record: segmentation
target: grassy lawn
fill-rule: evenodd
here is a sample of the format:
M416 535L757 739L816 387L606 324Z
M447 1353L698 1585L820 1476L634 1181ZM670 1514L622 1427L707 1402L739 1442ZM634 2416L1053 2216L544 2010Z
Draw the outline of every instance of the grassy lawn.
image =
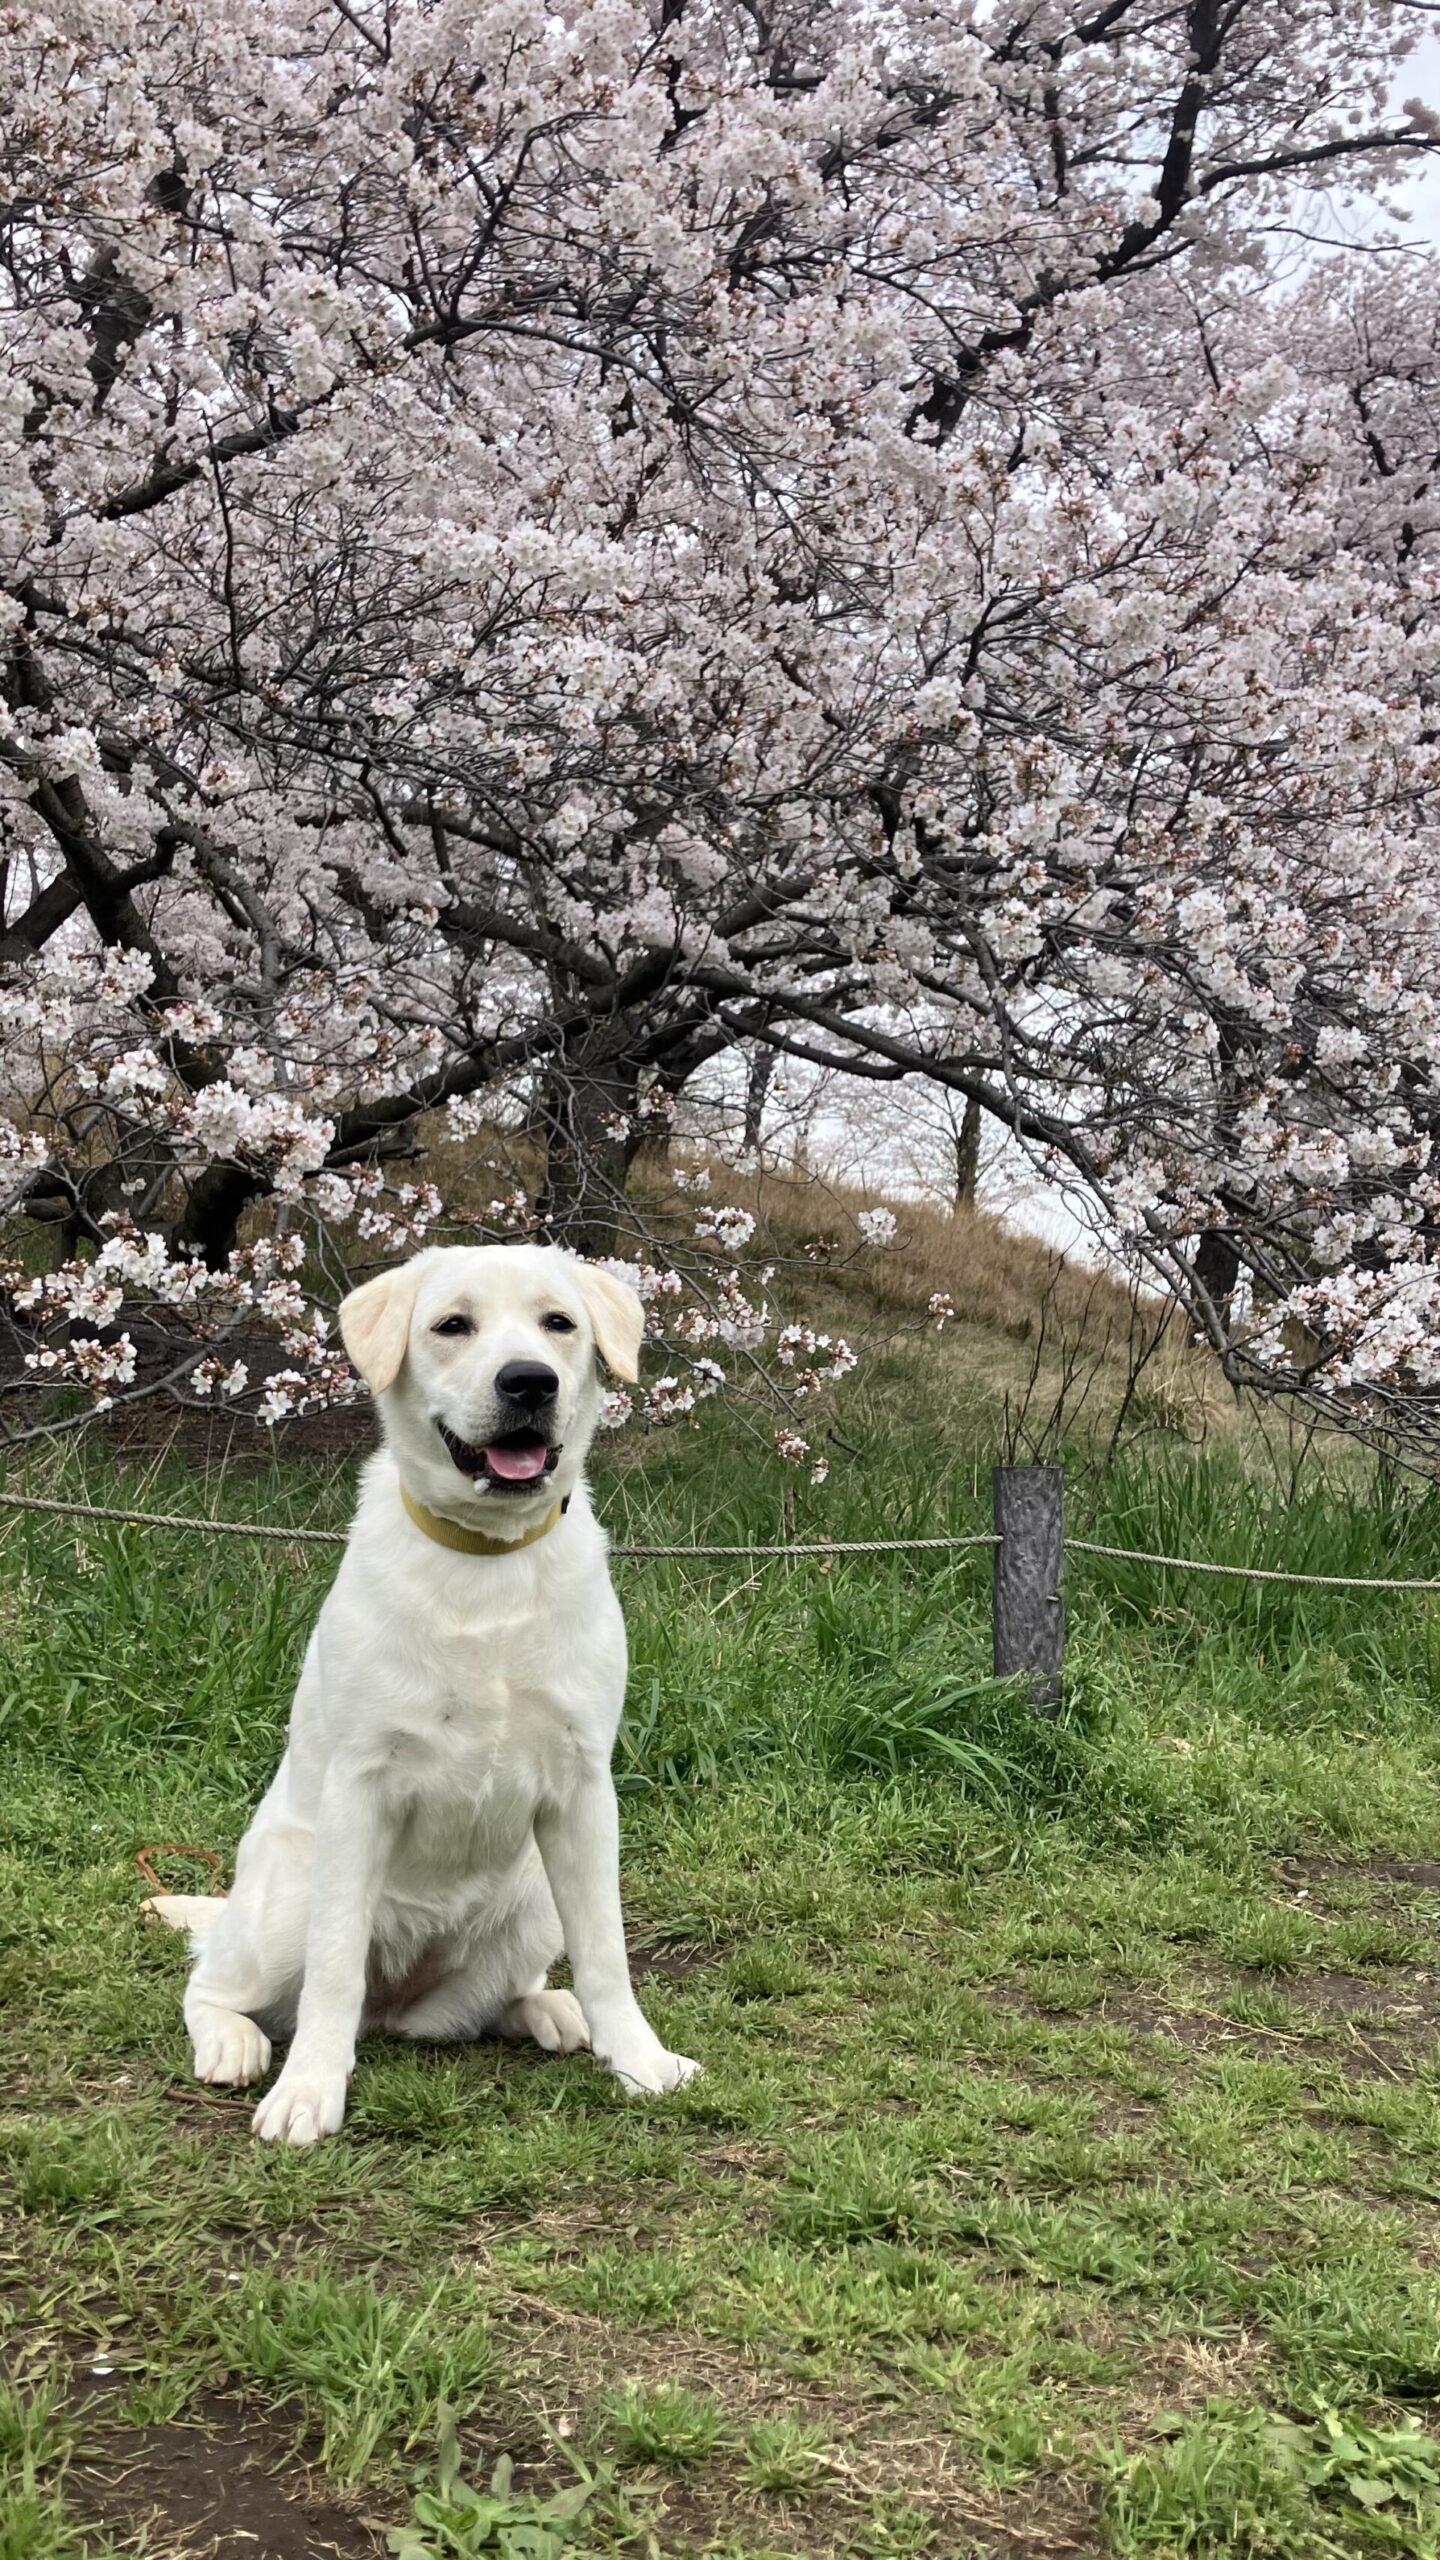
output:
M164 1840L231 1849L277 1754L295 1663L333 1561L322 1554L8 1517L0 1527L0 1993L3 1997L0 2560L99 2552L360 2553L415 2518L408 2554L857 2554L1437 2551L1440 2540L1440 2199L1440 1618L1425 1601L1273 1592L1074 1560L1071 1709L1043 1729L989 1681L985 1559L767 1569L621 1568L635 1655L622 1773L629 1914L652 2015L706 2077L668 2102L628 2103L591 2064L495 2049L363 2048L344 2136L308 2153L254 2145L245 2103L189 2082L178 1943L139 1921L135 1850ZM1434 1572L1440 1557L1435 1508L1315 1491L1290 1508L1231 1462L1183 1459L1080 1489L1077 1529L1314 1570ZM981 1483L942 1417L899 1431L883 1379L846 1421L862 1453L798 1508L802 1535L988 1525ZM617 1535L773 1535L782 1491L772 1462L690 1436L607 1462L600 1498ZM346 1468L228 1477L221 1506L325 1523L344 1517ZM148 1498L195 1500L179 1474L149 1480ZM458 2424L458 2460L437 2471L446 2409Z

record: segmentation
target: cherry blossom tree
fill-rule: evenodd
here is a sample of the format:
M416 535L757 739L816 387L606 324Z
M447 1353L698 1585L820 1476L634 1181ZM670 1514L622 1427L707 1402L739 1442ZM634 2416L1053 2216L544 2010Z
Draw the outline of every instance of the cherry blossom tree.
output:
M1425 1435L1440 1333L1430 1148L1435 1070L1435 306L1430 262L1401 252L1285 266L1338 200L1375 204L1436 132L1423 106L1390 104L1424 8L1341 0L1298 19L1266 0L967 6L604 0L189 0L58 5L3 15L0 939L7 1206L59 1232L59 1267L38 1277L16 1247L10 1302L49 1326L37 1372L125 1388L127 1305L159 1327L190 1384L237 1390L228 1333L259 1316L281 1333L297 1396L338 1389L317 1275L346 1236L388 1252L433 1229L444 1208L444 1145L412 1168L418 1130L471 1137L497 1109L521 1109L544 1136L544 1190L522 1213L582 1250L650 1255L624 1196L629 1162L696 1069L741 1042L884 1086L918 1071L1088 1184L1141 1266L1179 1295L1237 1378L1280 1384ZM754 1342L758 1302L718 1262L693 1343Z

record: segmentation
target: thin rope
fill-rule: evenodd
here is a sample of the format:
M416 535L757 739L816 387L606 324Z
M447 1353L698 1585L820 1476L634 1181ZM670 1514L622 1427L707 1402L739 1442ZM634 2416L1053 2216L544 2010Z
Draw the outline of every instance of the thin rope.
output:
M1313 1574L1224 1563L1114 1547L1084 1540L1068 1539L1065 1551L1120 1561L1137 1562L1204 1574L1234 1577L1259 1582L1319 1588L1411 1592L1440 1591L1440 1579L1362 1577Z
M45 1514L116 1522L124 1525L237 1536L287 1543L343 1545L349 1533L203 1516L143 1511L0 1491L0 1505ZM749 1545L618 1544L611 1551L622 1558L734 1558L829 1557L833 1555L945 1550L952 1551L995 1546L1000 1541L991 1533L914 1539L830 1541L807 1545L796 1542Z
M152 1512L72 1502L4 1491L0 1493L0 1506L40 1513L119 1522L125 1525L234 1535L256 1539L324 1545L344 1545L346 1533L208 1517Z
M699 1560L828 1559L836 1556L922 1552L958 1552L997 1548L1002 1542L994 1532L919 1538L707 1545L618 1543L610 1550L622 1560L689 1559ZM0 1505L42 1514L110 1521L129 1526L237 1536L272 1542L343 1546L349 1533L194 1515L151 1512L20 1494L0 1490ZM1405 1592L1440 1592L1440 1578L1388 1578L1313 1574L1224 1563L1069 1539L1065 1551L1104 1559L1294 1587Z
M826 1541L808 1545L798 1543L706 1546L617 1544L611 1551L621 1558L760 1558L809 1557L822 1559L837 1555L931 1551L953 1551L996 1547L1002 1542L993 1532L958 1536L942 1536L913 1539Z

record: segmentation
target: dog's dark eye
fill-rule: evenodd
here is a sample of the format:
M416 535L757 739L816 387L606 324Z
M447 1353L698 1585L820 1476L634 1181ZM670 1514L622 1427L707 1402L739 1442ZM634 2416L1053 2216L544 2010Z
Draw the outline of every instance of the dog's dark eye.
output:
M456 1314L441 1320L431 1328L436 1335L445 1336L460 1336L472 1334L474 1328L470 1320L465 1316Z
M567 1315L559 1311L554 1311L545 1315L542 1321L544 1329L557 1333L573 1333L576 1329L574 1321Z

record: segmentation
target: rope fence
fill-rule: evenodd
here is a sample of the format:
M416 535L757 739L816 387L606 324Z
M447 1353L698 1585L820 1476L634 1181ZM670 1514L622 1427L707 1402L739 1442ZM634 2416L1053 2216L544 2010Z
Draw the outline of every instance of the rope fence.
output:
M211 1516L153 1512L0 1491L0 1506L37 1513L108 1521L128 1526L236 1536L273 1542L344 1546L347 1531L306 1529L275 1523L247 1522ZM823 1557L917 1551L959 1551L995 1547L999 1541L993 1532L906 1539L830 1540L808 1544L798 1542L722 1544L614 1544L610 1552L626 1559L679 1558L726 1559Z
M209 1517L153 1512L22 1494L0 1490L0 1506L38 1514L107 1521L134 1527L159 1528L264 1540L321 1545L344 1545L346 1533Z
M1065 1538L1063 1469L1027 1464L994 1469L994 1531L923 1537L741 1543L618 1543L611 1550L619 1559L763 1562L787 1560L826 1562L838 1557L988 1551L993 1555L994 1668L998 1676L1025 1680L1038 1711L1053 1715L1061 1703L1065 1648L1064 1567L1067 1554L1272 1586L1410 1594L1440 1592L1440 1577L1349 1576L1264 1568ZM97 1504L0 1489L0 1508L42 1515L292 1545L344 1547L348 1532Z
M1077 1539L1068 1540L1068 1551L1105 1559L1134 1562L1216 1576L1226 1576L1262 1583L1333 1589L1406 1592L1440 1592L1440 1578L1401 1578L1346 1576L1306 1573L1179 1557L1151 1551L1125 1549Z

